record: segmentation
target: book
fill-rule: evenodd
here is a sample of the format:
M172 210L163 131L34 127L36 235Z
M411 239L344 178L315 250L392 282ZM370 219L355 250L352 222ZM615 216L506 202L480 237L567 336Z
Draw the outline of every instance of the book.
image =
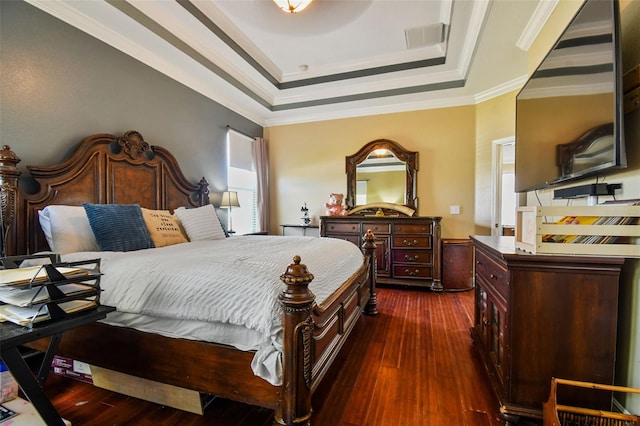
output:
M588 225L595 224L600 220L605 220L601 217L595 216L565 216L555 222L555 224L576 225ZM583 236L577 235L558 235L549 234L543 235L542 242L560 243L577 243L581 242Z
M554 224L579 225L604 225L608 226L631 225L638 223L638 217L614 216L564 216ZM551 243L591 244L612 244L619 240L619 236L603 235L591 235L587 234L577 235L563 235L545 234L542 238L542 242ZM625 204L623 201L609 204ZM634 199L632 205L638 204Z

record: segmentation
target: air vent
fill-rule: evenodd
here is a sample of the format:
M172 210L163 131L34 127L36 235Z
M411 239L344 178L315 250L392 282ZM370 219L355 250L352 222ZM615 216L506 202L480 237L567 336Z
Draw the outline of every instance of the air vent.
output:
M445 40L445 23L437 23L430 25L405 29L405 37L407 49L419 48L434 45L441 43Z

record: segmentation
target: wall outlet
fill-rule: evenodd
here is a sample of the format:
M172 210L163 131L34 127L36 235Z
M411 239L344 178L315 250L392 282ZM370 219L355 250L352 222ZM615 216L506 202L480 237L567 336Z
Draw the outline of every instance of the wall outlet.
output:
M460 213L460 206L458 205L451 205L450 208L450 214L455 215L461 214Z

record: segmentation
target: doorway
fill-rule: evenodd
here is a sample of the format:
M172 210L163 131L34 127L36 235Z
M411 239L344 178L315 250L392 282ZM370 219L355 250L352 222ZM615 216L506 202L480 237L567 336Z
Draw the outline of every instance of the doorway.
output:
M516 198L515 187L515 137L509 137L493 141L492 148L493 189L492 218L492 235L513 236L515 229Z

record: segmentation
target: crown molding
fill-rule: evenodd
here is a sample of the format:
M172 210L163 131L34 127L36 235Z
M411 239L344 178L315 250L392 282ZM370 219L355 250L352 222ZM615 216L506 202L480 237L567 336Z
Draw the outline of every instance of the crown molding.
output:
M514 90L518 90L523 87L527 80L529 76L524 75L501 84L479 93L474 96L475 104L481 103L510 92Z
M524 51L528 51L534 41L544 26L559 2L559 0L540 0L531 18L523 30L516 44L517 47Z

